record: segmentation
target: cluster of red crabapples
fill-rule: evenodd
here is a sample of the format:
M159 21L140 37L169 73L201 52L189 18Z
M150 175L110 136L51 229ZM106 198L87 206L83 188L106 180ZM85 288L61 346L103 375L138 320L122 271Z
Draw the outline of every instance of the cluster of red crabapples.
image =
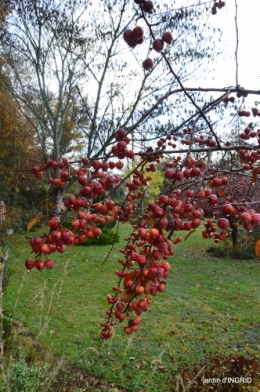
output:
M147 14L152 14L153 12L154 6L152 1L148 0L134 0L135 3L139 5L140 5L140 6L144 12L149 13Z
M163 230L167 231L171 231L168 220L163 217L168 207L169 197L163 194L155 203L149 203L143 216L139 217L139 223L133 226L134 230L126 240L128 244L121 251L124 257L118 260L123 269L114 271L119 278L118 286L113 287L115 294L107 297L108 302L111 306L107 313L108 318L106 322L100 324L103 328L100 335L103 340L112 337L112 327L117 321L121 322L127 318L127 324L124 329L125 334L130 334L138 330L141 319L141 314L149 309L149 305L151 301L151 297L165 290L170 264L166 261L168 257L174 254L172 247L172 241L167 238ZM149 228L149 221L153 221L153 227Z
M171 241L171 236L183 231L189 232L186 237L200 226L204 211L199 206L201 202L206 202L211 206L214 218L206 221L202 234L203 238L212 238L217 243L229 236L230 232L242 223L245 230L250 231L260 223L260 214L253 209L248 209L245 199L240 199L241 203L237 203L231 196L222 197L229 182L227 177L221 175L212 177L208 184L210 187L203 189L189 189L185 192L180 189L176 189L169 195L162 195L153 203L148 204L143 215L139 219L139 223L135 225L133 233L127 238L128 244L122 251L125 259L118 259L123 269L115 271L119 278L118 285L113 288L115 295L108 295L108 302L111 306L107 313L107 321L101 324L102 328L101 339L108 339L112 334L112 327L117 321L121 322L127 319L127 324L124 329L125 333L129 334L138 330L141 319L141 314L149 309L152 296L164 291L170 266L166 260L174 253L172 245L180 242L183 237L177 236ZM185 164L178 158L171 162L167 162L165 174L166 179L181 186L181 183L191 179L195 180L201 176L201 171L205 166L204 161L187 160ZM214 188L216 193L212 193ZM233 193L235 194L236 186Z
M203 209L198 208L200 201L207 202L212 208L222 203L218 195L220 189L227 186L228 181L226 177L220 176L213 177L209 184L211 188L181 190L175 188L176 183L180 187L188 180L195 184L201 177L206 164L203 160L195 160L191 156L183 161L179 155L170 162L165 163L165 178L169 183L169 194L162 195L153 203L149 203L130 236L127 240L127 246L120 252L125 256L119 262L123 268L115 272L120 281L113 289L116 294L108 296L108 301L111 306L107 313L108 319L102 326L101 338L109 338L112 334L112 327L117 321L121 322L127 317L128 323L124 330L128 334L138 330L142 313L148 310L152 296L164 291L170 267L167 260L174 252L172 246L179 243L183 238L176 233L184 231L191 233L199 226L204 213ZM158 140L156 153L152 147L148 147L146 151L139 154L146 164L141 165L135 169L131 177L126 184L128 191L123 208L115 205L113 201L106 198L106 194L112 190L120 181L120 177L110 172L115 168L120 170L123 166L123 161L92 160L88 158L82 158L80 168L75 170L71 175L75 177L81 187L78 194L69 196L64 203L66 214L73 214L71 226L72 230L63 227L59 216L53 216L48 222L50 233L41 237L35 237L30 240L32 249L36 254L36 260L27 259L26 264L28 269L35 267L39 269L52 267L53 263L49 256L53 251L64 252L66 246L86 241L88 238L99 237L103 233L98 226L107 222L112 218L122 222L128 221L138 206L132 202L144 197L143 188L147 186L151 179L150 172L154 172L166 146L166 142L170 143L172 137L165 137ZM202 232L203 238L214 238L216 243L225 238L228 234L227 230L231 229L229 216L234 216L234 224L239 225L238 220L242 221L245 229L249 230L260 221L260 215L252 210L248 211L245 207L233 207L231 200L226 197L221 212L225 217L218 220L217 224L212 220L206 221L206 227ZM115 157L121 159L132 156L133 152L127 148L130 141L124 129L119 129L116 134L116 142L111 151ZM69 164L66 160L61 160L57 172L60 180L62 171L71 172ZM249 153L240 150L241 159L247 159ZM102 201L95 203L96 197L103 197ZM58 164L52 163L52 167L56 169ZM42 261L42 254L46 257L46 261ZM217 233L217 225L221 231ZM172 235L176 235L174 239L170 239ZM217 190L214 195L212 188ZM38 171L44 171L42 166ZM38 172L34 169L34 175Z
M252 150L241 149L239 151L238 149L239 156L244 170L254 170L254 164L260 161L260 149L251 151ZM259 135L257 130L257 136L259 139L260 141L260 132ZM258 166L257 165L256 170L258 170Z
M133 49L139 44L142 44L144 41L144 36L143 38L144 32L143 30L139 25L132 30L129 29L124 31L123 36L126 43ZM156 52L160 52L164 49L164 44L171 44L173 40L173 36L172 36L171 32L164 32L161 38L153 40L153 48ZM138 0L134 0L136 4L138 4L143 11L147 13L152 14L154 7L152 1ZM142 63L144 70L148 71L152 69L154 65L154 61L150 58L146 58Z
M201 208L196 208L196 203L190 203L190 198L194 195L194 190L187 191L185 201L181 201L182 194L181 190L176 190L175 192L171 192L171 196L166 195L162 195L153 203L148 204L143 215L139 217L138 223L133 226L134 230L128 238L126 238L127 244L125 248L120 251L125 256L117 261L122 265L122 269L114 272L119 278L119 282L113 289L115 293L107 297L108 302L111 306L107 313L107 321L100 324L103 328L100 335L102 339L109 339L112 335L112 327L117 321L122 322L127 318L127 324L124 328L125 334L130 334L137 331L141 322L141 314L147 311L151 302L151 297L165 290L170 267L167 259L174 254L173 246L182 241L182 237L178 236L174 240L170 237L176 232L183 230L187 231L194 230L200 225L204 212Z
M214 1L214 5L213 5L211 10L212 14L212 15L216 15L217 13L217 9L221 9L225 6L225 2L220 0L218 2Z
M260 214L253 209L249 209L245 206L228 203L221 206L221 214L225 217L222 217L217 220L217 224L211 219L207 220L205 224L205 228L202 232L203 238L215 238L215 243L219 243L219 241L224 239L229 236L228 232L226 230L232 231L235 227L236 229L242 222L243 228L247 231L252 231L256 225L260 224ZM216 211L215 215L214 213L215 218L219 215L219 211ZM221 231L217 233L217 226L221 229Z
M66 183L76 180L81 187L77 195L70 195L64 202L64 206L62 206L62 213L53 215L48 221L48 225L50 232L41 236L33 237L30 240L32 251L36 255L35 260L27 259L25 263L26 268L30 270L35 267L39 270L46 268L52 268L53 262L48 256L55 252L63 253L66 249L66 245L76 245L84 242L88 239L99 238L102 234L101 226L109 222L112 218L122 222L128 220L136 209L136 204L127 205L124 207L120 207L111 200L105 197L121 180L119 174L113 174L113 170L118 171L124 167L124 162L120 159L129 158L133 158L134 152L126 147L130 142L127 132L121 128L116 132L116 142L112 148L113 158L119 160L92 160L88 158L82 158L80 162L81 167L77 169L72 169L71 165L67 159L63 158L58 162L48 159L45 164L38 167L34 166L30 172L37 178L42 178L45 170L53 170L53 177L48 179L49 185L57 189L62 188ZM63 226L62 221L65 216L71 218L71 230ZM102 202L93 202L98 198L103 198ZM47 260L42 260L43 255ZM52 206L55 208L60 206Z
M137 331L141 322L141 314L149 309L152 297L165 290L170 265L166 260L175 253L171 245L179 243L182 239L179 235L171 242L171 236L174 232L184 230L192 233L200 224L205 211L196 207L197 202L189 202L195 196L197 201L205 199L213 207L219 203L218 195L213 194L212 188L200 190L197 194L190 188L186 193L183 201L184 194L181 190L177 190L170 196L162 195L153 203L148 204L144 213L139 219L139 223L133 226L134 230L127 239L128 243L121 252L125 257L117 261L122 265L122 269L115 272L119 279L118 285L113 288L115 295L106 297L111 306L107 313L107 321L101 324L102 328L101 338L106 339L112 337L112 328L116 321L122 322L127 318L127 324L124 328L126 335ZM230 203L231 197L227 196L219 211L216 210L213 214L216 219L220 213L225 217L220 217L216 222L212 219L208 219L205 224L205 229L201 231L203 238L213 238L217 243L229 236L229 231L238 226L242 222L244 229L248 231L252 230L254 226L260 223L260 214L245 206ZM215 189L227 186L228 178L221 176L213 178L210 182L210 186ZM170 179L176 182L176 176ZM177 176L179 180L185 176Z

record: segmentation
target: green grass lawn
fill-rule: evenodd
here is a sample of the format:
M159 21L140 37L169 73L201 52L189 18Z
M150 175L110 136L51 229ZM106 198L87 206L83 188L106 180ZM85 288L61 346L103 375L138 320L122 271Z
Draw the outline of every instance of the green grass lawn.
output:
M215 354L252 355L259 359L260 345L260 265L258 261L241 261L212 257L206 251L211 241L203 240L199 231L193 234L175 247L175 255L170 259L171 268L166 291L152 298L150 310L144 315L140 330L129 337L124 334L122 325L116 326L112 340L102 342L99 337L100 329L100 322L104 321L105 312L108 308L106 297L118 279L113 272L120 267L117 261L119 257L118 249L123 246L123 239L129 232L130 226L122 226L120 233L120 243L115 245L107 262L101 265L111 246L72 246L62 255L55 256L55 269L39 272L34 269L29 273L25 270L24 261L29 255L30 249L21 236L17 237L17 247L10 252L9 267L9 280L4 295L4 306L5 314L23 323L36 338L40 342L51 349L53 353L64 357L74 366L81 369L96 377L131 391L175 391L176 375L181 366L194 364L199 368L200 361Z

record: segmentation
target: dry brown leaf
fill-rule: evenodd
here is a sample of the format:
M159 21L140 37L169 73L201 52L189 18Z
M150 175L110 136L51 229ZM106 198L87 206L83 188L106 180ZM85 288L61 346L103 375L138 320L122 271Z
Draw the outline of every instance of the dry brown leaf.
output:
M137 280L138 275L140 275L140 271L134 270L134 271L127 273L124 279L124 285L126 288L126 283L130 280L135 282L136 284L139 283L139 279Z
M135 294L127 290L123 293L122 300L122 301L126 303L127 302L131 301L134 295Z
M254 374L258 371L259 367L257 363L253 363L251 366L252 370Z
M260 167L258 167L253 170L252 183L256 183L258 176L258 175L260 172Z

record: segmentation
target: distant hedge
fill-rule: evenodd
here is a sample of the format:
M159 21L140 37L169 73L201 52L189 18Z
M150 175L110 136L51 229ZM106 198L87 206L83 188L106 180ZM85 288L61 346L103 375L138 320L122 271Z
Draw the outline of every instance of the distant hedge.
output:
M118 235L113 231L113 227L116 225L116 221L110 221L110 222L104 225L97 225L102 231L102 235L98 238L94 238L92 239L88 238L85 243L79 244L80 246L99 245L110 245L114 243L118 243L119 241L119 235ZM67 219L66 218L63 222L63 226L67 227L72 230L71 224L71 220Z
M110 245L114 243L118 243L119 241L119 235L112 231L111 228L105 226L101 226L100 228L102 231L102 235L98 238L89 239L89 238L83 243L78 244L78 246L86 246L95 245Z
M225 239L224 241L219 244L214 246L210 246L206 251L216 257L223 257L227 256L233 259L253 259L257 258L255 251L255 247L256 241L260 239L260 229L257 225L252 232L247 232L241 227L239 227L238 234L238 242L236 246L232 246L232 242L230 237Z

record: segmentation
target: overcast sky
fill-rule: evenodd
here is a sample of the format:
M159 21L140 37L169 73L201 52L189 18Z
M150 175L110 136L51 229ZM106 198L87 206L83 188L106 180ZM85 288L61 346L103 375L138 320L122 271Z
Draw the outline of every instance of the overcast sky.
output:
M260 0L237 0L237 7L238 34L239 44L238 48L239 80L239 84L245 88L259 90L260 88L260 25ZM223 35L222 42L224 43L227 54L226 58L220 62L216 70L216 82L224 86L235 85L235 65L234 56L236 44L235 15L235 0L226 0L226 7L222 8L214 17L214 22L212 16L212 22L223 31Z

